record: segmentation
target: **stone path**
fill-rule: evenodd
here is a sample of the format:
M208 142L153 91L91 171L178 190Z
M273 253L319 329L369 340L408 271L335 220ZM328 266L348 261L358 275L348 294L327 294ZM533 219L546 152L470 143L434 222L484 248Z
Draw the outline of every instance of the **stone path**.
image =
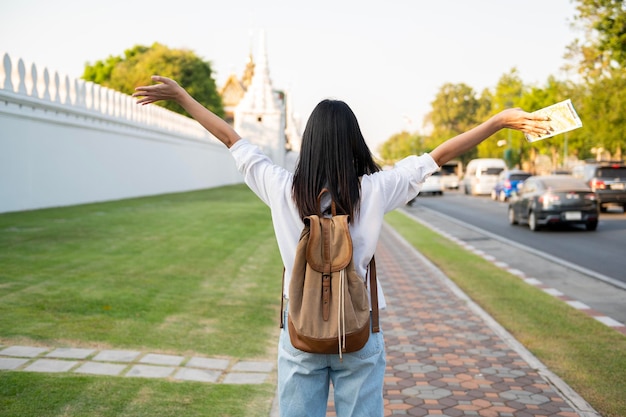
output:
M143 352L132 350L102 350L74 348L60 348L25 346L0 346L0 370L55 373L66 372L81 374L150 378L170 378L176 380L229 384L259 384L272 381L270 377L275 367L275 362L251 361L217 358L190 357Z

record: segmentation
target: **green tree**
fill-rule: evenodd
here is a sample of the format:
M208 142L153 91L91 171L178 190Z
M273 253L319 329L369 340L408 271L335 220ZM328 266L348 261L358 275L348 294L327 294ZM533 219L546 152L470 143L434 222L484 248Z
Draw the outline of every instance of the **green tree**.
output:
M509 167L518 166L523 155L523 142L524 138L522 134L518 132L506 129L497 133L489 140L482 142L477 148L479 157L495 157L505 159ZM524 90L524 85L516 68L512 68L509 72L502 75L495 88L493 93L483 93L484 99L489 101L490 105L483 105L483 108L489 109L490 114L499 112L506 108L517 107L521 107L520 103ZM487 116L485 113L480 116Z
M478 121L477 116L481 107L481 101L477 97L474 89L463 83L457 84L447 83L441 87L432 104L432 112L427 116L433 127L431 135L425 139L424 145L426 151L430 151L445 140L464 132L470 129L476 125ZM475 156L475 149L461 156L460 158L464 164Z
M210 63L202 60L191 51L182 49L172 49L155 42L151 47L139 45L125 51L123 56L110 56L104 60L96 62L92 65L86 63L83 79L90 81L127 94L132 94L136 86L143 85L150 81L150 76L156 74L166 76L174 79L182 85L202 104L218 115L223 116L224 112L221 98L217 90ZM189 116L179 105L170 101L156 103L162 106L176 112Z
M403 132L396 134L391 137L379 147L379 153L385 164L391 164L410 155L420 154L425 151L423 145L424 138L420 135L403 131Z
M568 57L573 60L577 60L579 72L587 77L596 78L605 74L613 68L626 66L626 7L623 0L577 0L577 10L578 14L575 18L575 25L579 27L585 35L585 40L576 39L568 48Z
M534 86L525 90L519 102L519 106L530 111L537 110L569 98L571 99L578 113L580 113L582 104L582 98L577 86L571 82L561 81L557 80L554 76L550 76L544 86ZM566 158L570 155L578 155L577 149L581 146L582 140L581 130L576 130L545 140L535 142L531 144L524 139L521 140L520 145L525 151L524 161L532 162L532 156L537 154L550 155L554 167L566 165Z
M581 159L594 157L590 148L603 148L611 153L616 158L622 158L622 154L626 147L626 98L626 70L616 69L611 72L611 76L602 78L589 85L587 93L582 100L581 117L583 124L580 152Z
M623 110L626 106L626 5L623 0L577 0L577 14L575 21L584 34L584 38L575 40L568 48L567 58L577 66L577 70L584 77L580 87L580 114L584 125L580 133L579 155L581 159L593 157L591 148L604 148L617 158L621 158L622 152L626 146L626 121Z

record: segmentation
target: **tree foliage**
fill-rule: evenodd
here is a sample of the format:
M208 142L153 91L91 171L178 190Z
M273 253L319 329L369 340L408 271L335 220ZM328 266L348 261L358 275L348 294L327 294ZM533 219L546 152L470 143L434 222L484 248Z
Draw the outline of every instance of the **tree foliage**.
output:
M581 139L580 153L581 159L593 157L591 148L602 148L619 158L626 147L626 71L622 69L615 69L610 77L605 77L589 85L585 95L579 100L582 104L581 113L585 126L580 133L584 135Z
M137 86L149 83L151 75L158 74L172 78L186 88L188 92L202 104L221 117L224 113L221 97L217 90L210 63L202 60L191 51L182 49L172 49L155 42L151 47L139 45L125 51L123 56L110 56L104 60L98 61L92 65L86 64L82 79L90 81L127 94L132 94ZM188 115L180 106L172 101L156 103L164 107L182 114Z
M568 49L567 57L578 65L578 71L583 77L583 83L577 87L581 112L585 126L582 130L578 148L580 158L593 157L592 148L602 148L620 158L626 145L626 119L623 112L626 107L626 4L623 0L577 0L577 15L575 20L584 32L585 38L581 40L577 39Z
M431 104L432 110L428 117L433 126L433 130L430 136L425 141L425 151L430 151L442 142L463 132L472 128L477 122L477 115L481 106L481 102L477 96L473 88L463 83L457 84L447 83L441 87L434 100ZM470 154L461 156L461 160L465 163L472 158L475 151L471 151Z
M492 114L500 111L506 108L516 107L520 107L520 103L524 90L524 85L516 68L512 68L508 73L502 75L495 88L493 93L489 95L489 105L483 106L490 111L481 115L480 122ZM519 165L523 149L522 142L525 139L521 133L508 130L504 130L495 134L493 138L480 144L477 148L479 157L495 157L505 159L509 167Z
M577 10L578 14L575 18L576 26L580 28L584 34L584 39L576 39L568 48L567 57L575 62L579 72L589 81L605 76L613 69L626 67L626 6L623 0L577 0Z
M391 164L401 159L410 155L425 153L422 136L404 131L393 136L380 146L380 155L385 164Z
M479 107L479 102L473 89L469 86L465 84L455 84L447 83L441 87L434 100L431 104L432 108L430 119L434 127L431 137L436 138L445 139L459 134L475 123L474 115Z
M536 142L531 144L526 141L522 134L515 132L520 138L520 158L518 163L521 167L524 161L529 162L524 168L532 171L535 157L539 154L550 156L553 166L567 166L567 159L571 156L577 156L577 150L581 145L582 130L580 129L559 135L550 139ZM519 102L519 107L533 111L570 98L575 105L578 114L582 110L580 97L577 96L575 86L570 82L560 81L551 75L544 85L526 88Z

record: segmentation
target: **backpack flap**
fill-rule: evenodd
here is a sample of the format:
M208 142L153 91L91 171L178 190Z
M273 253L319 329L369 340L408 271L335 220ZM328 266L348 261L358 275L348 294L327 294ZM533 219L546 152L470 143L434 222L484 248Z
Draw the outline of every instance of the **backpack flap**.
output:
M352 243L349 230L349 215L338 215L331 218L321 218L316 215L305 217L305 225L309 227L309 236L306 255L306 260L310 267L320 272L336 272L346 268L352 259Z

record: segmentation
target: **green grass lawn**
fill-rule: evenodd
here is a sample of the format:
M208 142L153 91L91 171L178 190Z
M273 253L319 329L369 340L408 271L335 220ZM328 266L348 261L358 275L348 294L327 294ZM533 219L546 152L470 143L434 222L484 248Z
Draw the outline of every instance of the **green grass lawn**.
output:
M126 348L176 354L273 360L277 338L282 267L275 242L268 208L243 185L204 191L0 215L0 343L69 347ZM2 372L0 376L0 409L12 416L253 416L269 414L274 386L229 386L118 378Z
M249 417L268 417L270 408L270 401L275 391L273 385L230 385L167 381L135 378L77 376L69 374L36 374L16 372L2 372L0 376L0 414L4 417L47 417L51 416L94 417L156 417Z

